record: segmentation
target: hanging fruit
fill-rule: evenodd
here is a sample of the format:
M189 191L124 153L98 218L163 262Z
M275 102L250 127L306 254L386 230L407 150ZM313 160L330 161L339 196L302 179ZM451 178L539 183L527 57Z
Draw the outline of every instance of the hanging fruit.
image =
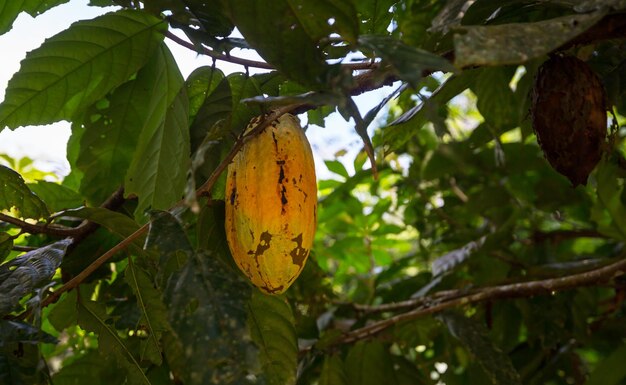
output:
M555 170L568 178L574 187L581 184L586 185L587 179L601 158L607 131L606 94L600 79L584 61L572 56L553 56L540 67L536 77L532 95L532 124L540 145L546 158Z
M226 219L225 223L227 239L234 260L243 273L262 291L269 294L283 293L295 280L303 269L311 248L316 226L317 192L314 162L310 145L296 117L285 114L262 130L258 135L247 141L228 167L226 189ZM263 118L258 116L247 126L246 133L250 132Z

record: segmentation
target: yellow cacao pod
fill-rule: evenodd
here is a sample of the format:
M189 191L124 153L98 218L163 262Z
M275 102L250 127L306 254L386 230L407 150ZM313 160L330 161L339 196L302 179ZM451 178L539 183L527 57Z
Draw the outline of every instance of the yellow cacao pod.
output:
M286 114L270 124L259 134L247 141L228 167L226 190L226 217L225 224L227 239L234 260L243 273L263 292L271 294L281 294L294 282L302 270L310 251L316 226L317 192L314 163L310 145L296 117ZM251 121L245 132L249 132L261 121L260 116Z

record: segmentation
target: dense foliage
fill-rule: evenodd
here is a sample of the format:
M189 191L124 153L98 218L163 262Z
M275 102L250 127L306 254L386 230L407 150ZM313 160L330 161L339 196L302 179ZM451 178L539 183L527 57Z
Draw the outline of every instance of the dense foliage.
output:
M626 381L626 304L626 192L624 188L626 92L626 1L620 0L503 0L270 0L178 1L91 0L92 6L115 6L114 11L70 25L28 54L9 83L0 110L0 130L70 120L73 129L67 150L72 172L61 183L49 182L26 161L3 158L0 172L0 384L353 384L618 384ZM318 228L312 253L301 276L284 295L263 295L242 276L230 257L224 231L224 169L243 144L242 131L253 116L297 113L310 124L324 125L324 118L334 110L352 122L364 148L353 160L341 154L325 163L335 178L318 181ZM529 110L534 79L539 66L555 53L578 56L599 76L607 92L608 124L602 159L585 184L575 187L546 162L533 132ZM0 1L0 33L6 33L21 12L37 16L65 0ZM167 39L215 59L215 65L198 68L185 80L165 43ZM394 86L391 95L363 114L352 97L386 86ZM241 64L241 72L225 75L219 68L223 61ZM254 61L237 55L254 49L265 61ZM265 70L252 76L249 67Z

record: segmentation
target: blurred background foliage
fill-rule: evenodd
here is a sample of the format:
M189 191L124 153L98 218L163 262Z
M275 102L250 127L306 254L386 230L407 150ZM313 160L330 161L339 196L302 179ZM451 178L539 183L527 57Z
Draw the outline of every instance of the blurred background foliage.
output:
M381 384L620 384L626 382L624 244L626 237L626 193L624 189L626 117L625 1L460 1L394 0L173 2L162 1L91 0L93 6L115 6L113 13L73 24L28 55L9 84L0 109L1 129L70 120L73 128L67 152L72 172L62 180L33 166L32 159L0 156L0 384ZM223 174L212 187L210 198L194 193L220 165L251 117L277 107L295 105L303 122L323 126L333 111L342 115L363 139L363 149L353 156L346 148L325 162L329 177L318 180L318 225L314 246L303 273L283 296L265 296L249 284L233 264L224 235ZM546 162L530 124L530 93L538 67L555 51L578 56L593 68L606 88L610 110L604 156L585 186L574 187ZM184 80L163 36L217 60L217 66L200 67ZM6 32L21 11L35 16L64 1L33 1L6 3L0 13L0 32ZM390 96L369 111L359 111L351 96L388 86ZM246 71L226 75L218 68L221 60L244 64ZM125 246L88 275L86 269L120 242ZM257 51L263 63L236 56L240 49ZM54 301L49 300L79 277L81 283ZM250 75L249 66L267 70Z

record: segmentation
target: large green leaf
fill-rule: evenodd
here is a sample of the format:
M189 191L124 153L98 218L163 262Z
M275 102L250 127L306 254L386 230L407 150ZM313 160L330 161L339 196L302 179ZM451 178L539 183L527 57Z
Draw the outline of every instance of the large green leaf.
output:
M164 347L166 356L175 374L184 377L185 384L230 383L243 383L253 364L249 362L253 346L246 327L246 303L249 297L250 289L232 270L228 269L214 256L205 254L201 255L194 252L180 224L169 212L154 215L145 248L160 260L160 265L165 266L173 263L182 268L170 268L170 278L162 280L168 282L164 294L164 302L169 312L169 320L174 333L164 336Z
M27 185L29 189L45 202L47 207L53 212L58 212L62 210L78 207L85 204L84 198L75 191L65 186L56 183L39 180L35 183L30 183Z
M139 71L134 79L125 83L88 109L89 118L84 124L85 130L80 142L80 152L75 164L84 174L81 184L81 191L95 204L99 204L121 185L137 148L140 135L144 132L148 132L156 126L162 124L166 109L174 100L182 85L182 80L172 56L165 44L161 44L146 65Z
M328 28L319 29L319 25L311 24L307 19L315 19L308 13L304 13L302 4L298 9L296 0L277 0L269 2L261 0L234 0L226 2L231 19L250 45L268 62L289 77L303 84L318 88L328 67L325 62L321 51L317 47L323 37L328 36ZM320 7L326 9L332 14L333 2L324 1Z
M473 65L489 65L520 64L552 51L586 30L597 22L604 15L600 12L595 13L572 15L531 23L516 23L487 26L471 26L463 27L462 34L456 34L454 38L455 64L461 68Z
M0 190L0 210L9 210L13 209L17 211L21 217L39 219L48 215L48 210L44 202L28 188L21 176L16 172L9 168L0 165L0 184L2 187Z
M35 17L58 5L68 2L68 0L0 0L0 36L11 29L14 22L21 12L25 12L34 17Z
M9 82L4 100L0 106L0 127L14 128L25 125L38 125L51 123L61 120L71 120L75 114L100 99L111 90L127 80L146 63L163 37L162 33L166 25L162 20L138 11L123 10L98 17L92 20L75 22L66 30L45 41L39 48L30 52L22 62L20 70Z
M605 159L601 161L597 168L596 176L597 182L597 200L592 211L592 218L597 224L598 231L606 235L617 239L626 240L626 207L622 200L624 187L623 180L617 178L618 169L615 164L611 163Z
M161 299L161 293L154 285L148 273L134 264L129 257L129 263L125 271L125 281L131 288L135 295L141 316L137 328L139 330L145 330L148 334L147 338L142 340L140 344L140 356L142 360L147 359L159 366L162 362L160 340L162 333L169 330L169 324L167 320L167 311Z
M342 360L340 356L335 354L336 355L329 355L325 356L319 380L319 385L347 385L348 383L344 369L344 365Z
M294 317L290 306L284 297L265 295L259 291L255 290L249 303L248 323L253 341L259 347L261 363L269 385L284 385L295 384L298 352L297 340Z
M98 345L99 351L102 356L112 355L116 357L117 361L126 371L129 383L150 385L151 383L137 359L126 342L120 336L111 321L111 316L107 314L105 306L100 303L84 299L79 299L77 303L78 309L78 325L85 330L95 333L98 337Z
M487 328L482 324L455 311L448 311L440 314L438 317L445 322L451 334L461 341L481 365L492 384L511 384L509 385L521 384L520 376L513 365L509 356L505 353L492 342L489 337Z
M82 355L75 358L70 362L66 364L57 372L53 376L53 383L56 385L79 385L83 384L96 385L107 385L124 383L125 379L124 372L119 370L114 360L109 357L100 355L97 350L89 350Z
M139 225L131 218L121 213L102 208L94 207L84 207L63 212L63 214L88 220L98 224L108 229L111 233L115 234L121 238L125 238L130 235L139 228Z
M391 357L389 353L381 342L377 341L368 342L358 341L350 350L345 360L345 370L348 380L347 384L356 385L395 384L395 382Z
M619 346L613 351L607 357L600 361L596 367L591 373L585 385L614 385L623 383L622 381L626 376L626 366L623 364L626 359L626 345Z
M355 2L355 3L361 22L360 29L362 33L371 34L382 34L386 33L391 22L393 14L390 9L397 0L363 0Z
M496 132L501 132L516 126L519 120L519 106L524 100L517 100L516 96L509 86L512 77L515 71L515 67L496 67L482 69L476 80L472 88L477 97L477 108L487 123L491 125Z
M190 114L191 125L190 129L191 151L194 152L207 137L211 140L219 139L222 133L216 124L220 123L221 126L225 126L224 121L232 109L232 102L230 86L222 71L213 67L200 67L191 74L186 81L187 90L189 98Z
M190 147L188 122L189 112L187 92L182 77L174 59L163 45L158 61L158 68L152 81L159 84L158 91L149 100L145 101L148 105L148 119L142 128L136 149L126 175L126 195L136 194L139 198L139 203L135 214L140 217L146 209L166 209L182 198L189 165Z

